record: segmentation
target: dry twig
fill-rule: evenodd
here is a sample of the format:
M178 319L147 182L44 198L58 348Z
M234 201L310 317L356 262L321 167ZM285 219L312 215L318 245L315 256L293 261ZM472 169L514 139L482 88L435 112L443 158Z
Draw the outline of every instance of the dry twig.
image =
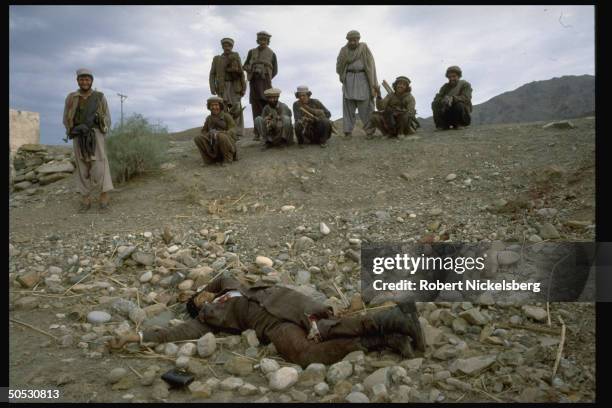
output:
M551 378L551 382L555 376L559 365L563 350L565 340L566 330L566 326L562 318L559 315L559 320L562 325L561 330L561 337L558 350L553 368Z
M17 320L13 318L9 318L10 321L14 322L29 328L33 330L46 335L52 338L57 341L58 339L57 337L45 331L35 327L27 323Z

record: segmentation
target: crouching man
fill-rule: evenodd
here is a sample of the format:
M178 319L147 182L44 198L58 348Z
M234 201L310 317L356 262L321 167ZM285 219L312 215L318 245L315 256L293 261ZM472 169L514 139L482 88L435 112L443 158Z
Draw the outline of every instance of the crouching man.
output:
M218 163L222 165L229 163L237 159L237 150L235 134L236 125L231 115L224 111L224 102L222 98L214 96L207 100L207 107L211 113L206 119L200 134L193 139L200 152L202 158L205 164L209 164Z
M332 364L341 360L348 353L359 350L366 351L389 348L405 357L413 357L415 349L421 352L425 350L425 341L414 303L406 303L370 316L335 318L330 308L296 291L285 287L265 284L244 285L234 278L221 276L208 284L205 291L198 292L187 302L187 309L193 319L169 329L151 329L114 338L108 343L111 348L117 349L130 342L152 342L159 343L197 339L209 332L223 332L238 334L247 329L254 329L261 344L273 343L279 354L288 361L305 367L312 363Z
M446 74L448 82L442 86L432 102L432 108L435 125L438 130L447 130L451 128L457 130L470 125L471 121L472 103L472 88L470 83L464 80L461 80L462 72L459 66L452 66L447 69Z
M393 93L389 93L384 99L377 95L376 104L378 111L373 113L367 126L369 128L378 128L385 136L392 137L407 135L415 133L418 126L416 118L415 99L411 93L410 80L404 76L399 76L392 85L393 89Z
M331 113L319 100L311 98L312 93L307 86L299 86L296 91L295 95L298 100L293 104L293 111L295 122L295 132L300 146L305 143L318 144L324 149L327 145L327 141L331 136L333 123L330 121Z
M293 134L293 126L291 120L291 110L283 103L279 101L281 90L276 88L271 88L263 91L267 101L267 105L263 109L262 114L255 119L254 125L258 133L262 138L265 143L263 148L282 145L291 145L294 143Z

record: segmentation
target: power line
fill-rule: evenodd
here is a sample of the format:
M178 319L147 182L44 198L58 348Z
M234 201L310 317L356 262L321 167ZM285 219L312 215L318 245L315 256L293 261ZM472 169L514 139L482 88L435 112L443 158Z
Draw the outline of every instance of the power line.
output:
M123 127L124 120L123 105L124 100L127 99L127 95L121 94L122 93L117 93L118 97L119 95L121 99L121 127Z

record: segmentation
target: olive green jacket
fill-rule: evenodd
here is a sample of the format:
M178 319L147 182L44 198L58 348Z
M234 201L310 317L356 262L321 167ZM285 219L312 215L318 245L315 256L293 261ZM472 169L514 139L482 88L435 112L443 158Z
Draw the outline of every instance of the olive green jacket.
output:
M246 92L246 83L244 71L242 69L242 63L239 54L236 52L231 52L228 57L224 54L218 55L213 58L213 60L209 76L209 82L211 93L215 95L222 95L224 91L224 82L225 84L227 73L234 77L231 81L234 90L242 95Z
M446 96L453 96L454 100L464 103L468 108L471 113L472 109L472 89L471 84L467 81L463 80L459 80L457 86L453 87L448 83L444 84L436 95L433 102L436 104L441 103L443 98Z
M377 110L382 111L389 107L395 110L399 111L403 111L407 112L411 116L416 116L416 104L414 96L410 92L406 92L399 97L396 93L389 94L383 99L376 99L376 106Z

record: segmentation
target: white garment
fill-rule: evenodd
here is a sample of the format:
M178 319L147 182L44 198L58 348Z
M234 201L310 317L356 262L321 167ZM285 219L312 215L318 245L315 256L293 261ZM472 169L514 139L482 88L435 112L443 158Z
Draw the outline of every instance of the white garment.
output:
M238 290L231 290L214 299L212 303L217 303L222 297L229 298L243 296Z

